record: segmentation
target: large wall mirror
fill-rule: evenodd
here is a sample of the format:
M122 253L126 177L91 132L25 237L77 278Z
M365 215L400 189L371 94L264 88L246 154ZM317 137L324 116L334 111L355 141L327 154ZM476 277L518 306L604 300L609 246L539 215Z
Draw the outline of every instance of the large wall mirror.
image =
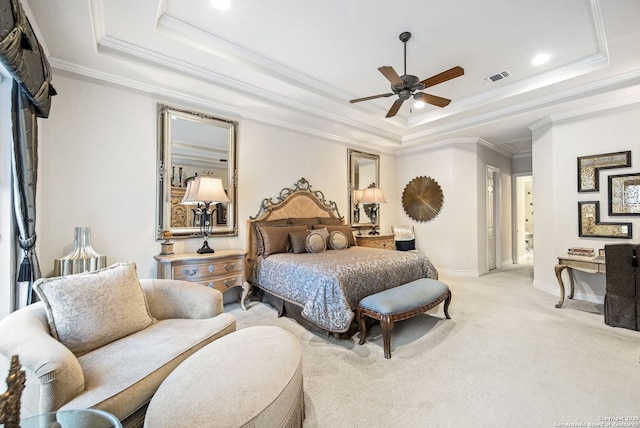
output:
M230 202L217 204L211 236L237 236L237 171L236 156L238 129L238 122L215 117L202 113L158 104L158 174L157 197L157 239L161 239L163 231L170 231L173 237L192 237L201 236L197 217L191 205L181 205L188 182L197 176L209 176L221 179Z
M352 226L361 229L372 227L370 216L370 207L357 202L358 194L365 189L371 187L379 187L379 155L371 154L349 149L348 152L349 180L350 222ZM376 225L379 225L379 216L376 216Z

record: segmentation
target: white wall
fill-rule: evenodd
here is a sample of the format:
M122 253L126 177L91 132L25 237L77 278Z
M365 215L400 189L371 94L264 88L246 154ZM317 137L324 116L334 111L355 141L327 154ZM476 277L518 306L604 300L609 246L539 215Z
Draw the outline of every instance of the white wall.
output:
M596 200L600 202L600 221L633 222L633 242L637 244L640 231L640 219L636 217L608 216L608 203L607 176L639 172L640 146L638 139L640 132L640 106L631 107L557 122L550 120L533 127L533 159L534 181L533 189L536 220L534 224L535 245L534 250L534 286L559 295L559 290L553 268L557 261L556 257L566 253L569 247L580 247L603 248L605 244L630 242L629 240L600 238L579 238L578 233L578 201L589 201ZM604 170L600 174L600 191L593 193L577 193L577 157L623 151L632 150L632 167ZM575 298L602 303L605 292L605 276L577 272Z
M404 188L410 181L419 176L428 176L440 183L444 196L444 203L441 211L437 217L427 222L417 222L408 217L402 208L401 199L398 204L398 224L413 224L416 235L416 244L420 253L427 255L441 272L455 276L479 276L487 271L486 232L486 192L485 167L487 163L501 168L502 206L503 233L502 240L503 254L507 259L511 259L511 210L510 159L482 145L476 138L446 141L432 147L400 154L397 159L398 193L400 197Z
M52 274L54 260L72 251L74 226L88 226L92 228L92 245L97 252L107 256L108 265L120 261L132 261L137 264L140 277L155 277L155 265L153 256L159 253L160 245L155 239L156 151L156 103L172 101L58 74L55 82L58 95L54 97L50 118L40 124L40 177L38 193L38 251L44 276ZM256 214L263 197L276 197L282 188L291 186L302 177L306 178L315 190L323 191L327 199L336 201L341 215L348 216L347 173L347 146L240 118L238 152L238 237L211 238L213 249L246 248L246 220ZM381 153L380 167L382 187L389 203L381 206L381 230L389 230L396 217L395 207L400 198L396 195L395 158ZM175 252L193 252L202 244L200 239L175 240Z

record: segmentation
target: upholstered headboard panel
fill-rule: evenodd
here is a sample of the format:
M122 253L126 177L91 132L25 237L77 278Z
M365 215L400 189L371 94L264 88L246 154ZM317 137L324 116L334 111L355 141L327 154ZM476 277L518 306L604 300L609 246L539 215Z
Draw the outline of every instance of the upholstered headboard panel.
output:
M340 216L336 203L325 199L324 194L320 191L312 190L309 182L302 177L292 188L283 188L277 198L267 198L263 199L258 213L247 221L247 248L248 254L246 266L246 278L250 279L253 263L257 256L258 244L256 234L258 225L273 224L271 225L293 224L297 222L290 219L317 219L317 223L334 223L344 224L344 217Z

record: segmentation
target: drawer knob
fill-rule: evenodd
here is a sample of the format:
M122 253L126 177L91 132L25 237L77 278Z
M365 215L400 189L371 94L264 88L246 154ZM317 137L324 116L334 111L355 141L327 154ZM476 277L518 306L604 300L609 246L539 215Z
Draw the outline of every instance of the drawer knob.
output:
M211 281L208 285L209 288L214 288L214 283L212 282Z
M215 269L216 268L212 265L209 265L208 270L209 273L213 273Z
M236 277L233 278L224 280L224 284L228 287L230 287L234 285L236 281Z
M235 267L235 263L226 263L225 262L224 267L227 271L230 271L234 269Z
M190 277L196 275L198 270L197 268L193 268L190 272L188 268L184 268L183 267L182 272L185 276Z

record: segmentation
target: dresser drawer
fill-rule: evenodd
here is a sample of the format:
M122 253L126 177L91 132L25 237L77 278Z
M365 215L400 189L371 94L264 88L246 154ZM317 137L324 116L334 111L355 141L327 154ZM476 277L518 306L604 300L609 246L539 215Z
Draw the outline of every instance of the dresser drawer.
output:
M217 289L222 292L226 291L230 288L238 286L242 286L242 275L240 272L236 275L225 277L221 277L213 279L206 281L198 281L202 284L208 287Z
M173 266L173 278L178 280L197 281L199 282L234 273L242 273L242 262L238 260L225 260L223 261L214 261L207 263L198 263L179 265Z
M395 250L395 244L394 235L356 235L356 241L359 246L374 248L382 249Z

